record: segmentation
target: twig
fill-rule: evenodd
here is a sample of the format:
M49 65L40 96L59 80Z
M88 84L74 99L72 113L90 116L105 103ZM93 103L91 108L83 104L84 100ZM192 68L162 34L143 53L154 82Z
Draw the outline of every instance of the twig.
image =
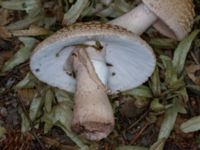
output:
M136 126L142 119L144 119L149 112L149 110L147 110L142 116L131 125L128 129L129 130Z
M135 137L134 135L134 137L131 141L130 144L134 144L139 138L144 131L149 125L149 123L146 123L142 129L140 130L138 134L137 133Z
M35 129L31 120L25 107L23 103L22 103L20 98L18 97L17 96L17 100L19 104L22 109L22 110L24 113L26 117L27 118L29 123L31 127L31 132L34 137L37 141L42 149L43 150L47 150L44 145L38 137L35 131Z
M198 66L199 64L199 62L194 53L191 51L190 53L194 61Z

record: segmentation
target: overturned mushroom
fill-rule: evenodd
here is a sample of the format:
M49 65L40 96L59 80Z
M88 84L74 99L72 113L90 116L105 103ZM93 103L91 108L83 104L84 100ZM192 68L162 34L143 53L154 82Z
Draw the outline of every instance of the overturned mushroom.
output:
M152 73L155 66L155 57L152 50L147 43L132 33L121 27L108 24L103 24L95 22L91 22L89 23L84 23L76 24L60 30L39 44L36 48L30 62L31 70L38 79L50 85L64 90L70 92L75 92L74 101L75 99L74 114L72 121L72 126L73 130L85 136L91 140L99 140L106 137L112 130L114 125L114 118L112 108L107 96L107 92L111 94L130 89L136 87L145 82ZM97 45L89 41L96 41Z
M191 30L194 20L194 8L193 1L191 0L141 0L144 2L129 12L114 20L110 22L110 23L124 27L139 35L141 34L149 27L153 24L153 25L159 32L168 37L180 40L184 38Z

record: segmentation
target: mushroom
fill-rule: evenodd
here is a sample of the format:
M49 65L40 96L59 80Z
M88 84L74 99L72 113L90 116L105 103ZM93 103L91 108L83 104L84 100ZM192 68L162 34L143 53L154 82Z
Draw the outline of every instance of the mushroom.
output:
M118 25L128 29L135 33L139 35L143 33L146 29L152 25L161 33L166 36L174 39L181 40L190 32L194 21L194 14L195 16L193 1L191 0L142 0L143 3L140 4L135 8L129 12L119 17L110 22L112 24Z
M107 94L113 94L122 91L134 88L145 82L152 73L154 69L156 60L153 52L151 48L147 43L137 36L123 28L118 26L108 24L104 24L96 22L90 22L88 23L80 23L61 29L40 43L35 49L30 61L30 67L35 76L40 80L50 85L64 90L70 92L75 92L74 99L75 103L73 112L72 125L73 130L91 140L99 140L106 137L112 130L114 126L114 117L112 107L108 99Z

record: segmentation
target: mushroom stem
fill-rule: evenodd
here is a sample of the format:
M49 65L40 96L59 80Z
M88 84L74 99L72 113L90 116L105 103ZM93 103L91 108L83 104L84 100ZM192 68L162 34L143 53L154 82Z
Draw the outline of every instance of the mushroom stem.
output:
M105 86L101 81L98 76L90 59L87 53L86 48L78 48L73 51L72 57L73 69L75 72L77 83L76 82L75 102L73 114L72 127L73 130L91 140L100 140L108 135L112 130L114 126L114 120L113 111L110 103L107 96L106 92L107 90ZM104 61L103 63L106 65Z
M143 4L141 4L139 5L131 11L121 16L116 19L115 19L108 23L121 26L129 30L138 35L140 35L148 28L158 19L156 15L150 10L149 11L148 7Z

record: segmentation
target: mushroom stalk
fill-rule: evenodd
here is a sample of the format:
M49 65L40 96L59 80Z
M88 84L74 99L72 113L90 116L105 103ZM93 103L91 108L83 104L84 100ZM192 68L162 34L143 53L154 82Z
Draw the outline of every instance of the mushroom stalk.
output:
M103 84L94 69L99 67L94 67L91 61L89 56L90 56L84 48L78 48L73 51L72 59L73 69L75 73L77 82L76 85L76 90L74 98L75 102L73 114L72 129L76 132L87 137L88 139L93 140L99 140L106 137L112 130L114 125L114 120L113 111L110 103L107 96L106 92L107 90L105 85ZM104 78L105 83L107 81L106 77L107 72L105 70L103 75L100 76ZM105 62L100 62L104 65L106 66ZM101 57L101 54L96 56Z
M143 4L141 4L129 12L109 22L110 23L112 24L121 26L129 30L138 35L140 35L148 28L158 19L156 15L150 10L149 11L148 7Z

